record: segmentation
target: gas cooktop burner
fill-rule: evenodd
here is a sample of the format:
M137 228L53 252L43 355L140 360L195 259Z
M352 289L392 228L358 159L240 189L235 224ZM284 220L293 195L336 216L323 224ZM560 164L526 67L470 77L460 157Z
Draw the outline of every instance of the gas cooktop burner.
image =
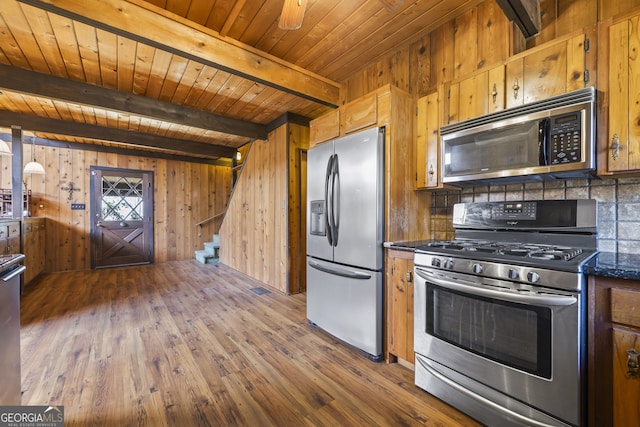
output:
M524 244L503 243L499 242L454 240L448 241L431 242L426 246L436 249L445 249L451 251L471 252L481 254L481 253L533 258L545 260L550 260L569 261L582 253L583 249L548 245Z

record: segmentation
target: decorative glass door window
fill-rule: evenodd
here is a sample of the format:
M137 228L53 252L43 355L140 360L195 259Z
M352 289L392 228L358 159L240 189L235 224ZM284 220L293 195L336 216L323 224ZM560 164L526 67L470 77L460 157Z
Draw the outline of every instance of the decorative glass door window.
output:
M144 218L143 206L143 181L141 177L102 176L102 191L101 216L104 221L115 221L140 220Z

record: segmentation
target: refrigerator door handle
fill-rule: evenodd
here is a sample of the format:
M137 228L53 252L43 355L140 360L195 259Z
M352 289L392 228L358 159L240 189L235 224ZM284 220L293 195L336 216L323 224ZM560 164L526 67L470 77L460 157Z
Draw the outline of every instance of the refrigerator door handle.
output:
M323 272L336 275L349 278L356 279L368 280L372 277L370 274L357 271L346 268L338 267L330 267L312 260L308 260L308 264L312 267Z
M333 240L332 205L332 175L333 155L331 155L328 160L325 178L325 190L324 194L325 208L325 227L327 231L327 239L330 245L333 246Z
M333 170L333 192L332 213L334 226L333 239L333 245L336 246L338 245L339 228L340 220L340 185L339 162L339 158L337 154L335 154Z

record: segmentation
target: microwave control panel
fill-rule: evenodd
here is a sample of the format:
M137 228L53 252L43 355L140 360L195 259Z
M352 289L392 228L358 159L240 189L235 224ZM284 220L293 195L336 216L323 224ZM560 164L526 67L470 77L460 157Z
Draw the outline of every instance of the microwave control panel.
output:
M582 161L582 140L581 111L578 111L570 113L551 117L549 127L549 164L553 165L569 163L574 163Z

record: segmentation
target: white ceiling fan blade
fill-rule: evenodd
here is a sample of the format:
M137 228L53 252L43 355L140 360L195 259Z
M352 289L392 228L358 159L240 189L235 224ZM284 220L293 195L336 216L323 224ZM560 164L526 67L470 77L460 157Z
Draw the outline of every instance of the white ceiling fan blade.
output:
M283 7L278 26L280 29L287 30L294 30L299 28L302 24L304 13L306 8L307 0L284 0Z

